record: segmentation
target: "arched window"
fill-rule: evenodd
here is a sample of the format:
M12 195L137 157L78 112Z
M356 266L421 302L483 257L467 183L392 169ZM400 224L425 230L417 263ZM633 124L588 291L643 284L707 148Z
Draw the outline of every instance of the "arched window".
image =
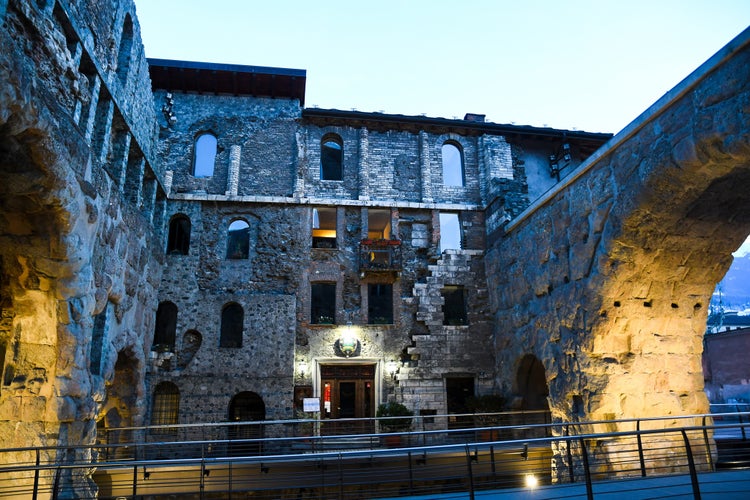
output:
M443 185L448 186L464 186L463 156L460 147L457 143L448 141L444 143L441 149L443 180Z
M320 171L322 180L334 180L338 181L342 180L343 164L343 143L339 136L326 136L321 142L321 169Z
M159 304L156 315L156 321L153 345L152 350L173 352L175 343L177 318L178 308L173 302L166 301Z
M221 320L220 347L228 347L237 348L242 347L243 328L244 318L244 312L241 306L236 303L228 303L222 310Z
M179 214L172 217L170 221L166 254L171 255L188 255L189 251L191 224L190 220L186 215Z
M180 397L178 388L173 382L161 382L156 387L153 394L151 413L151 425L157 426L170 425L177 425L179 417L179 401ZM177 430L173 428L152 429L152 434L169 434L173 433Z
M204 133L197 137L194 146L194 164L193 175L196 177L209 177L213 176L214 169L217 150L217 140L215 136L209 133Z
M123 26L118 53L117 66L117 74L120 80L124 82L127 77L130 64L133 41L133 24L130 14L126 14Z
M249 224L243 220L235 220L230 225L228 231L226 259L247 259L249 254Z
M262 451L263 425L233 425L228 427L229 451L230 455L240 455L257 454ZM232 398L228 410L228 421L233 422L242 422L263 421L266 417L265 405L261 396L254 392L245 391L237 394Z

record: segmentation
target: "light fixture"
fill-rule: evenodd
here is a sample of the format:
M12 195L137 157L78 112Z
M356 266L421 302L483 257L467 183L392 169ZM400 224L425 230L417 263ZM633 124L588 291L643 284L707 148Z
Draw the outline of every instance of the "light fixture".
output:
M336 342L338 349L343 356L348 358L356 354L359 348L360 344L354 332L350 322L344 328L342 334Z
M302 376L304 377L307 373L308 365L306 361L299 361L297 365L298 373Z
M554 153L549 156L549 161L550 175L560 181L560 170L568 165L572 159L571 152L571 147L566 138L563 134L563 142Z
M391 360L386 363L385 368L386 366L386 370L391 377L395 379L397 371L398 365L396 361L395 360Z
M538 485L538 479L532 474L527 474L525 477L525 485L530 489L535 489Z

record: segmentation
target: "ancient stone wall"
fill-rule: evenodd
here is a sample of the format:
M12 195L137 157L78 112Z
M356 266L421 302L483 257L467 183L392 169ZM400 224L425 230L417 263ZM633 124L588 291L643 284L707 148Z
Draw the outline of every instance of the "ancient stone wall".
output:
M159 230L165 198L153 160L154 123L147 72L134 5L128 1L118 3L10 0L4 7L0 21L0 170L3 180L0 190L0 253L2 257L2 321L0 331L3 375L0 390L0 435L5 446L92 444L97 420L114 408L122 424L139 423L146 409L142 396L146 354L143 332L151 332L162 258ZM65 475L61 480L62 489L91 493L89 478ZM77 451L55 457L61 462L87 458Z
M731 255L750 231L747 190L739 188L750 180L749 123L747 117L750 50L746 32L640 117L568 178L555 192L544 197L508 226L508 233L494 244L487 257L487 274L493 278L491 292L495 321L495 349L498 355L497 377L509 395L519 388L508 383L520 377L519 368L525 355L532 355L543 362L553 414L559 419L604 419L707 412L701 368L702 340L710 294L731 263Z

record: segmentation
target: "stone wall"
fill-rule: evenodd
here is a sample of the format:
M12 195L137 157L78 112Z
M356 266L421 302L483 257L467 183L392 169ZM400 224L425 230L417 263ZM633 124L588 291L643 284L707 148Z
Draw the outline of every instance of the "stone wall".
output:
M139 423L146 410L142 397L146 354L143 332L151 332L162 259L160 233L152 228L160 225L165 198L159 184L159 170L153 168L154 124L145 57L132 1L119 2L117 8L97 2L37 1L10 0L1 12L0 50L0 169L3 181L0 190L0 254L2 258L0 342L3 354L0 393L0 438L6 447L89 444L96 439L96 420L114 408L122 424ZM92 482L76 475L61 477L62 489L91 493ZM72 451L50 459L61 461L88 458L85 451Z
M498 355L497 378L508 395L519 389L508 382L517 380L520 360L529 353L543 362L554 416L559 419L605 419L707 412L701 367L702 342L710 294L731 263L731 254L750 232L750 213L745 186L750 179L750 123L748 119L750 51L746 32L667 95L567 178L556 191L544 197L508 226L507 234L494 244L487 257L487 273L494 281L491 292L495 323L495 349Z

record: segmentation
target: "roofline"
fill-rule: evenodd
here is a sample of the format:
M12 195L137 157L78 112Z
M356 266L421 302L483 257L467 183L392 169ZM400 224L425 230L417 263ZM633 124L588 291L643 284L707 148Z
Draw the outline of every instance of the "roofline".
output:
M221 71L254 74L262 74L282 76L289 76L306 78L306 70L286 68L258 66L205 62L176 60L153 58L146 58L149 66L200 70L215 71Z
M612 137L612 133L598 133L521 125L501 124L458 119L381 113L375 112L349 111L332 109L306 108L302 110L302 118L325 118L341 120L379 122L385 124L414 124L426 126L449 127L458 127L496 135L507 135L516 134L552 137L559 137L564 136L570 139L581 139L605 141Z

